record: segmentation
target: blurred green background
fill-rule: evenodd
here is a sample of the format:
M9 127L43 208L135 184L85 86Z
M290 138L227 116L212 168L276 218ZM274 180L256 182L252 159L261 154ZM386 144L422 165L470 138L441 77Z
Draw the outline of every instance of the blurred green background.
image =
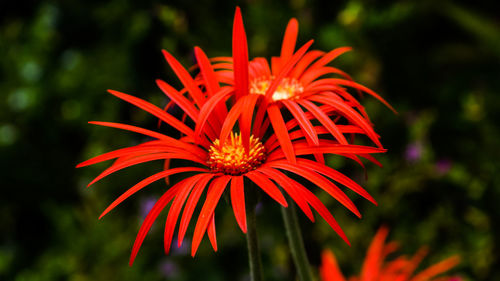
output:
M85 185L107 165L75 169L77 163L103 152L144 141L137 135L88 125L89 120L125 122L155 129L157 120L108 94L104 91L109 88L126 92L163 106L167 100L153 82L157 77L181 86L161 55L162 47L172 53L187 67L193 63L192 46L201 46L209 56L230 55L232 22L235 5L241 5L252 57L278 55L282 36L289 18L297 17L300 24L299 44L314 37L316 49L327 50L347 45L355 49L334 63L386 98L401 113L397 116L368 96L363 101L389 153L378 157L385 167L368 166L368 180L360 168L335 158L329 160L363 185L380 202L378 207L350 193L364 215L360 221L326 195L318 194L332 211L352 242L351 248L344 244L320 217L313 225L300 213L309 259L317 267L323 247L332 249L338 257L342 269L348 275L358 272L368 245L377 228L384 223L391 227L390 239L401 241L400 253L413 254L421 245L429 245L431 253L423 265L428 265L453 254L460 254L463 263L452 272L466 280L500 280L500 228L499 124L500 118L500 7L496 1L370 1L205 1L132 1L20 0L0 3L0 165L2 190L0 197L0 280L248 280L245 240L225 201L217 209L219 252L213 253L205 239L196 258L191 258L186 247L175 249L170 256L163 256L162 236L165 215L160 217L147 238L133 267L127 265L132 244L146 211L166 187L159 182L136 195L99 222L96 218L112 200L130 186L161 168L161 163L130 168L87 189ZM266 276L268 280L293 280L294 273L277 204L266 200L260 209L259 222Z

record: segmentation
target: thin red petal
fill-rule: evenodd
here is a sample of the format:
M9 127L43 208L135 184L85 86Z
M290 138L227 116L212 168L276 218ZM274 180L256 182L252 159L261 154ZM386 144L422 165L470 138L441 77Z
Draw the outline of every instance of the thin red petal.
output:
M283 151L288 161L292 163L296 163L296 159L294 150L287 130L282 116L280 111L278 107L274 104L273 104L267 108L267 111L273 128Z
M290 77L297 78L298 80L308 66L316 59L320 56L324 54L324 51L313 50L308 52L297 62L297 63L290 74Z
M233 53L234 72L234 76L236 95L236 100L244 96L248 95L248 54L247 39L244 27L240 9L241 8L237 7L235 13L233 27L232 45Z
M348 144L348 143L344 136L335 123L317 106L311 102L307 100L302 100L298 102L303 106L324 126L341 144Z
M244 174L248 178L258 186L273 199L286 208L288 205L286 201L286 200L280 191L276 186L268 177L264 176L261 174L254 171Z
M257 171L262 173L266 175L280 185L290 196L309 219L314 222L314 217L312 212L307 202L299 193L295 188L293 181L281 172L275 169L264 167L260 167Z
M341 190L335 185L326 179L322 176L302 166L298 165L293 165L288 163L284 161L274 161L265 165L275 168L282 169L286 170L296 174L308 180L316 185L325 191L357 216L362 217L358 209L345 193Z
M312 68L317 68L325 65L329 63L336 58L344 53L349 51L353 49L350 47L339 47L327 53L320 59L314 63L311 67Z
M318 213L343 240L349 245L351 245L347 237L336 221L333 216L328 210L322 202L310 191L302 185L296 182L295 181L295 186L297 191L301 193L301 194L308 202Z
M184 151L184 153L163 153L149 154L138 156L126 161L120 162L115 165L113 165L105 170L87 185L90 186L96 182L109 175L122 169L135 165L147 162L156 160L171 159L171 158L182 159L193 161L201 164L205 164L205 161L191 154Z
M196 183L202 175L197 175L184 180L179 191L176 196L169 210L165 225L164 234L164 249L166 254L169 253L175 227L177 223L179 215L184 204L189 194Z
M161 172L153 175L145 179L133 186L120 196L105 209L98 219L100 219L108 213L118 205L131 196L146 186L162 178L175 174L185 172L209 172L203 169L191 167L184 167L182 168L176 168Z
M177 76L184 86L189 92L198 106L199 108L203 105L205 101L205 97L191 76L183 66L169 53L165 50L162 50L164 56L171 67Z
M119 98L124 100L150 113L183 133L187 135L192 135L194 134L193 130L188 127L183 123L169 114L164 111L156 106L150 103L143 100L130 95L119 92L112 90L108 90L108 92Z
M201 134L204 128L209 117L213 111L220 103L224 103L232 92L231 88L223 88L216 94L208 99L205 103L200 110L199 118L197 120L194 134L197 140L202 140L202 136Z
M158 86L164 93L168 98L175 102L175 104L179 106L192 120L196 121L198 118L199 113L195 106L187 98L182 95L175 89L171 86L165 82L157 78L156 82Z
M124 148L116 150L106 153L100 155L92 158L81 163L76 166L78 168L91 165L112 159L128 155L135 152L148 153L167 152L169 146L163 145L156 145L152 146L136 146ZM147 142L149 143L162 144L158 141Z
M153 223L156 219L165 206L172 200L179 188L179 184L176 184L161 196L150 211L142 224L133 246L129 264L131 267L135 259L145 237L149 231Z
M185 205L178 232L178 248L182 245L188 226L192 216L200 197L203 192L209 181L213 178L214 174L209 173L204 175L204 177L199 180L196 184L191 193Z
M335 78L331 78L326 80L330 83L347 86L353 88L358 89L371 95L377 99L390 109L397 115L397 111L384 99L379 95L370 89L362 85L355 82L343 79Z
M344 185L374 204L377 205L376 201L373 198L368 192L355 182L348 177L334 169L329 167L325 165L317 164L319 163L306 159L302 159L297 159L297 164L308 168L322 174L327 177L336 181Z
M247 232L246 214L245 207L244 184L242 176L234 176L231 181L230 190L231 202L234 214L237 222L244 234Z
M215 216L216 215L212 214L212 217L209 223L208 230L208 234L209 240L215 252L217 252L218 248L217 247L216 233L215 220Z
M325 98L317 95L315 96L311 96L310 99L319 102L330 105L336 108L344 114L346 118L362 128L370 138L377 146L382 147L380 140L379 141L378 136L370 125L359 113L343 102L337 100Z
M200 244L206 229L207 229L210 220L217 204L221 196L225 189L227 184L231 177L229 176L222 176L214 180L213 188L208 193L208 194L197 221L192 242L192 248L191 252L192 256L194 256Z
M212 66L205 53L199 47L195 47L194 52L195 50L195 55L200 68L201 75L203 76L207 89L209 96L210 97L214 95L219 92L220 88L216 75ZM221 121L227 114L227 107L223 104L219 104L216 111Z
M300 107L295 101L283 100L282 102L287 108L293 116L298 122L300 127L307 139L308 139L315 145L319 145L319 142L318 137L314 128L311 123L306 117L303 111Z
M289 22L287 26L283 40L280 58L281 60L286 62L287 61L291 58L294 52L298 33L298 21L294 18L292 18Z

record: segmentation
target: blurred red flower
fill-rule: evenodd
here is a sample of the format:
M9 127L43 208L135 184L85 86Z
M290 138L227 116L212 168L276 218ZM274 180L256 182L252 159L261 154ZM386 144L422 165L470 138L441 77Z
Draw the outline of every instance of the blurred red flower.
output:
M321 280L324 281L422 281L444 281L455 280L448 276L436 277L456 266L459 262L459 256L453 256L431 266L414 275L414 273L420 263L429 251L425 248L421 248L412 258L401 256L389 262L385 262L385 258L390 254L394 252L398 247L397 243L393 242L385 244L385 241L388 234L388 228L381 227L373 239L371 244L367 252L366 257L359 276L354 276L347 279L340 270L334 255L331 251L325 250L322 255L322 263L320 269Z

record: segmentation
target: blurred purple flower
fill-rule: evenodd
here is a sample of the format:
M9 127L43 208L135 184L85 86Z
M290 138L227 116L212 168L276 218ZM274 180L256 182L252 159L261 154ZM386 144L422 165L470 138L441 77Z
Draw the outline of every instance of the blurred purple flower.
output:
M153 197L145 197L147 198L143 198L140 202L140 213L142 218L145 218L148 214L154 205L156 203L157 199Z
M172 243L174 246L172 248L172 253L176 255L188 255L189 253L189 249L191 246L191 244L189 240L186 240L182 242L181 247L177 247L178 243L178 241L175 237L172 242Z
M440 175L444 175L448 173L451 168L452 164L452 162L448 159L441 159L437 161L435 165L435 171Z
M416 162L420 160L422 156L422 145L421 143L417 141L418 142L409 143L406 148L405 154L405 158L408 162L412 162L412 163Z
M173 262L169 260L166 259L161 262L160 261L159 270L163 276L167 278L171 278L177 276L179 272L178 266Z

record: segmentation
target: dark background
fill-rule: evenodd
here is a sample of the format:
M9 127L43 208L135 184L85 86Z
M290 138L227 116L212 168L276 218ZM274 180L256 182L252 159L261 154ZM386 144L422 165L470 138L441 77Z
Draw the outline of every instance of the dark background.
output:
M100 182L88 190L85 185L107 165L75 169L77 163L103 152L143 141L136 135L88 125L89 120L125 122L153 129L157 127L155 118L105 93L108 88L133 94L161 106L167 102L153 80L159 77L177 86L181 86L161 55L161 49L167 49L187 67L193 63L192 46L201 46L209 56L230 55L232 22L235 5L241 6L248 37L251 57L278 55L287 20L296 16L300 24L299 44L315 38L314 48L324 50L347 45L355 49L333 63L386 98L400 112L397 116L369 96L363 100L388 153L378 157L385 167L368 166L368 180L361 169L334 157L329 160L363 185L379 202L378 208L350 193L364 216L360 221L325 194L318 194L334 214L352 242L351 248L344 244L320 217L313 225L300 214L309 258L318 267L321 249L328 248L335 252L346 275L358 273L368 245L377 228L384 223L391 227L390 238L401 242L400 254L413 254L421 245L428 245L432 251L422 266L429 265L453 254L460 254L463 263L451 272L467 280L500 280L499 246L500 190L499 164L500 76L500 21L496 1L310 1L302 0L280 1L56 1L2 1L0 8L0 158L1 184L0 207L0 280L247 280L247 262L244 236L238 228L228 205L223 201L217 209L219 252L213 253L205 239L196 258L192 259L187 248L177 249L169 257L162 254L163 215L147 237L133 268L127 266L131 246L147 209L166 187L159 182L137 194L99 222L96 218L104 208L125 189L161 168L160 164L137 166ZM277 204L267 201L260 208L259 227L267 280L292 280L294 275Z

